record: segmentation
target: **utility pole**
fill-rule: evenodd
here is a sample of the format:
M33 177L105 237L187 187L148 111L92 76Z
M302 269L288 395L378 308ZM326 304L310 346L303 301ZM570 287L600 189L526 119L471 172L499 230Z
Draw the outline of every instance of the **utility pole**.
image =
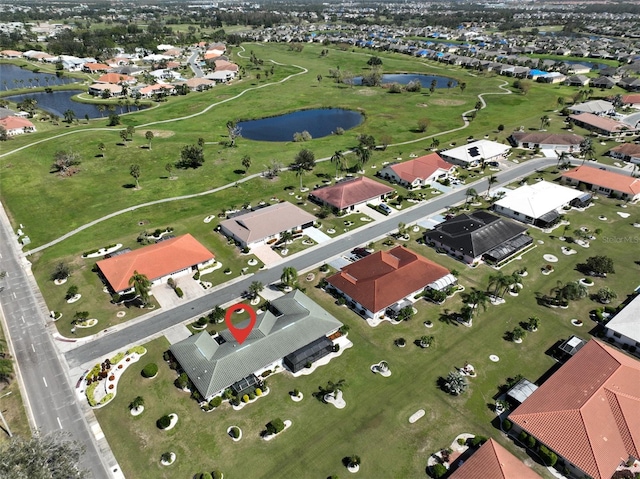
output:
M10 438L12 437L12 434L8 425L3 415L1 409L0 412L0 417L7 432ZM11 394L13 392L11 391L1 396L0 395L0 399L1 399Z

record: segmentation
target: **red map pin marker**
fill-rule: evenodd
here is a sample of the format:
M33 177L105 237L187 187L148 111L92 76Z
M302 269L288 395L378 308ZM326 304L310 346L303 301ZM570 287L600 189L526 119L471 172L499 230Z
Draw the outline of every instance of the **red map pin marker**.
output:
M238 343L242 344L250 334L255 324L257 318L256 313L250 305L239 303L228 308L225 315L225 321L229 330ZM247 311L250 317L250 321L248 326L244 328L238 328L233 325L231 321L231 315L237 310L243 310Z

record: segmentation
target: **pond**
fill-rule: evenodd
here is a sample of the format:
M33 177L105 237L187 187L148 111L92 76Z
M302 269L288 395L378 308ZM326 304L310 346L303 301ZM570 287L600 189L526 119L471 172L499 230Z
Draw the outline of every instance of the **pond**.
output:
M13 89L33 87L44 87L71 83L80 81L77 79L68 77L58 78L55 74L36 72L21 68L12 64L0 64L0 88L4 91Z
M382 84L399 83L397 84L405 85L412 81L420 81L423 88L429 88L434 79L436 82L436 88L448 88L450 80L452 83L452 88L458 85L457 81L451 78L441 76L420 74L407 73L405 74L382 74ZM354 85L362 85L362 77L354 77Z
M346 130L356 127L365 119L361 113L350 110L333 108L315 109L303 110L287 114L254 120L238 122L238 126L242 129L241 134L243 138L261 141L293 141L294 134L306 131L310 133L313 138L319 138L331 135L339 127Z
M9 101L18 103L28 98L34 98L37 102L36 107L58 116L62 119L64 118L64 112L70 109L74 112L77 119L84 119L86 114L90 118L94 118L107 117L111 111L100 112L95 104L91 104L83 103L72 100L73 96L83 92L80 90L69 90L65 91L54 91L50 93L42 92L37 92L19 95L4 97ZM142 106L136 107L130 99L131 103L128 108L124 105L120 106L115 105L115 113L122 114L139 110L145 108Z

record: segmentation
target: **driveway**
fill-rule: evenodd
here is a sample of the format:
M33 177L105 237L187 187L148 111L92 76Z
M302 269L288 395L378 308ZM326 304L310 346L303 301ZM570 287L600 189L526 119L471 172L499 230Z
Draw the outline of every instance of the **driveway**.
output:
M176 307L205 295L206 291L200 286L199 282L188 276L184 276L175 280L179 288L180 287L184 294L182 298L179 298L173 289L166 284L153 285L152 289L152 293L155 298L163 309L168 309Z
M277 263L283 260L283 259L279 254L272 250L270 245L265 244L251 248L251 253L258 257L265 265L266 268L268 268L272 265Z
M310 238L317 243L322 243L330 240L331 238L323 232L314 227L311 227L304 230L304 233Z

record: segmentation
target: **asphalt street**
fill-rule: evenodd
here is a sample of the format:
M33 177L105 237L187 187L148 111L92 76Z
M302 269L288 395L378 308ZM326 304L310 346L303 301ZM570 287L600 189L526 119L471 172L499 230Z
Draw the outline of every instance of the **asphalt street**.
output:
M340 236L333 240L305 251L272 268L260 271L243 279L169 311L158 313L147 319L103 335L97 340L86 343L66 352L65 356L70 368L78 367L103 359L113 352L125 349L130 345L143 343L161 334L165 329L208 313L214 306L229 303L240 297L254 280L267 285L280 279L282 268L289 266L294 268L300 273L322 264L343 253L356 247L385 236L396 228L399 222L409 225L464 200L466 189L473 186L478 192L485 190L487 186L486 178L467 185L405 211L395 212L383 221L377 221L369 226ZM556 164L556 159L547 158L531 160L496 173L499 182L493 188L510 183L517 178L529 175L537 169Z
M80 467L90 471L92 478L99 479L111 477L106 468L117 467L114 459L113 464L106 464L102 459L107 457L114 458L109 450L100 450L94 442L85 414L81 409L67 375L68 368L53 341L47 322L47 307L34 279L18 248L16 238L2 208L0 224L0 271L6 271L6 277L0 281L0 287L5 287L0 294L1 313L12 353L16 359L19 377L28 415L32 429L43 435L64 430L87 448Z

